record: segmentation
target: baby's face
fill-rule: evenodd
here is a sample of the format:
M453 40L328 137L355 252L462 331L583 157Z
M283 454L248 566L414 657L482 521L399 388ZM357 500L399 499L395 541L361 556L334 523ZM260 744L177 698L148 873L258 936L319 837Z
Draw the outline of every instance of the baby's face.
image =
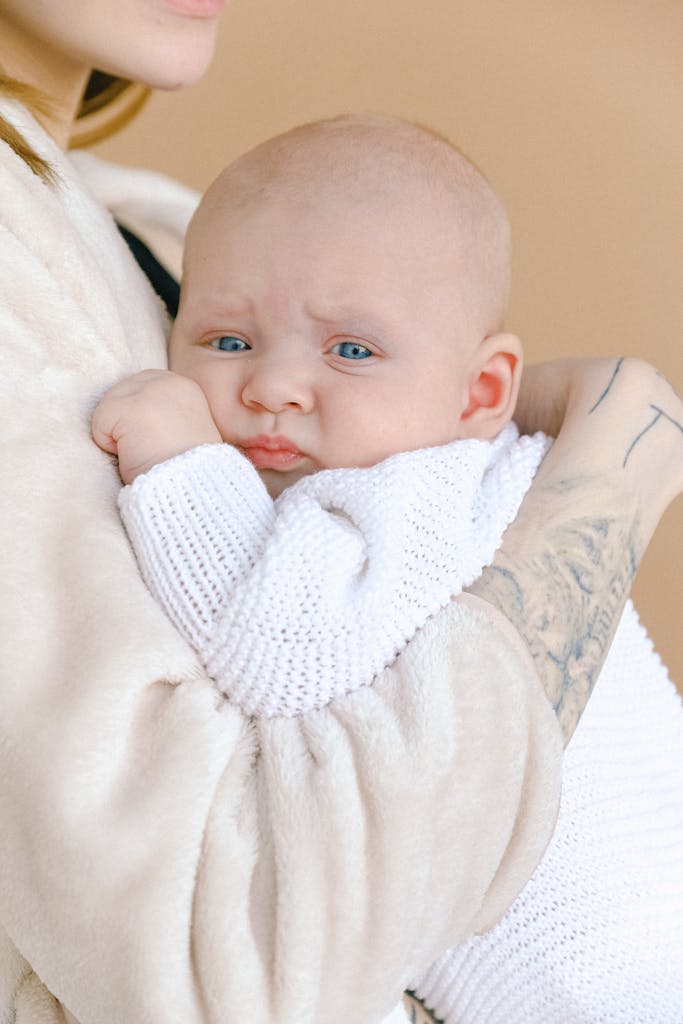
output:
M188 250L180 310L170 344L170 368L199 382L223 439L241 450L253 462L273 497L302 476L326 468L372 465L396 452L443 444L461 436L461 416L468 399L468 359L478 339L467 338L466 318L459 302L452 241L444 224L428 223L417 213L398 213L383 202L368 203L364 208L279 197L238 209L224 208L201 220Z

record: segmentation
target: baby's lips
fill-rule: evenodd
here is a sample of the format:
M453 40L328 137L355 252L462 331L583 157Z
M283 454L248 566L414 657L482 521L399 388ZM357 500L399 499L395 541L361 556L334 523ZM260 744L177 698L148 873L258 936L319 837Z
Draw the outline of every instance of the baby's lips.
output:
M291 441L284 444L273 443L276 439L249 439L240 445L241 450L254 466L259 469L272 469L276 470L289 469L306 456ZM269 441L264 445L263 440Z

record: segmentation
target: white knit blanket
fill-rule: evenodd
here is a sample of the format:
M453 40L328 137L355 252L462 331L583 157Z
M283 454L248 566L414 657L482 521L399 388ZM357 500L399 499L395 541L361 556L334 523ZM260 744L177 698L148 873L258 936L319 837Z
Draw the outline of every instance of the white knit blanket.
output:
M159 465L121 492L120 508L146 582L179 630L192 643L224 693L250 715L295 715L370 684L396 657L425 622L478 577L495 552L549 444L543 435L521 438L512 424L493 443L472 440L396 455L371 468L327 470L301 479L273 502L252 466L228 445L206 446Z
M496 928L446 953L415 987L445 1024L679 1024L683 1019L683 705L629 602L594 692L565 755L561 808L555 833L535 874Z

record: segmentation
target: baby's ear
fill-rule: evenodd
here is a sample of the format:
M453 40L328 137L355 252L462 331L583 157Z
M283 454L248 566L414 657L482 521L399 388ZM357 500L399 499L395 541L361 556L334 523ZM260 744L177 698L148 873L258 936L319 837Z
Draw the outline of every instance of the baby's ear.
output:
M485 338L478 347L470 363L468 403L461 416L459 437L466 438L492 439L509 422L513 415L520 383L523 360L521 341L513 334L499 333Z

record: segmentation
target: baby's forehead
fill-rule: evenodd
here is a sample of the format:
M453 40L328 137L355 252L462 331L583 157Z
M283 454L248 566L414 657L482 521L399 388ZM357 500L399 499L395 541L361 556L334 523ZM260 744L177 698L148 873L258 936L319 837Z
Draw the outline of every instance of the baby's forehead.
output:
M509 283L510 244L508 220L499 199L482 173L456 147L428 128L385 117L348 116L299 127L260 144L230 165L210 187L191 226L186 253L186 270L209 237L229 234L232 226L277 212L279 226L305 221L314 237L323 238L325 224L356 224L359 243L365 244L364 224L380 225L390 245L405 228L405 245L413 244L412 252L418 261L427 253L458 262L464 274L460 284L469 297L493 312L485 319L498 324L504 311ZM274 247L283 236L282 231L271 238Z
M389 200L406 204L418 201L424 208L441 203L443 215L477 205L493 194L484 178L454 146L427 130L403 122L380 118L345 118L300 127L259 145L229 166L219 177L207 194L206 203L229 207L257 206L274 197L307 200L318 205L353 202L367 206L384 204Z

